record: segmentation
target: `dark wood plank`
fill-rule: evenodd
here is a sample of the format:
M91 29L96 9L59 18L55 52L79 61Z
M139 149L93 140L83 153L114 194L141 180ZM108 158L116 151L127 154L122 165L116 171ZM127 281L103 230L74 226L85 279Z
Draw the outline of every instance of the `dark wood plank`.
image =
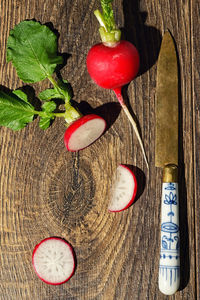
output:
M200 54L198 46L198 37L200 33L199 26L197 26L196 20L198 20L200 16L200 4L196 1L192 1L191 21L192 33L191 47L192 55L192 76L191 80L192 84L193 108L193 132L194 154L194 193L195 203L194 207L195 213L195 232L196 254L196 274L197 278L196 282L197 294L196 296L198 300L200 297L200 278L199 274L200 258L200 242L199 238L200 232L200 207L199 203L200 193L199 183L200 173L200 161L199 157L200 141L200 101L199 97L200 89L199 83L200 77L200 66L198 62L200 61Z
M38 128L38 119L18 133L1 127L0 173L1 177L0 190L1 207L0 212L0 276L1 280L0 291L2 299L30 299L105 300L168 299L159 292L157 283L160 239L160 221L161 171L154 167L155 136L154 129L155 119L154 110L156 78L156 63L162 35L167 28L171 31L176 42L180 65L181 141L180 155L181 171L180 179L181 225L182 246L181 250L182 274L181 290L169 299L198 299L200 282L198 272L200 260L198 239L199 231L199 160L198 156L199 142L199 110L198 89L199 73L195 61L199 61L198 46L198 27L194 25L198 20L199 3L192 1L130 1L114 1L117 22L123 29L124 36L138 47L141 57L141 67L139 76L125 90L128 105L137 116L150 164L150 171L147 170L135 135L125 115L120 109L113 93L98 87L90 80L85 63L87 52L92 44L99 42L98 25L92 11L99 6L98 1L70 1L2 0L0 4L1 25L0 32L1 53L0 64L1 88L15 89L24 85L17 77L14 68L5 62L6 42L10 30L21 20L34 18L42 23L51 23L60 34L59 41L59 51L70 54L66 65L61 71L63 78L68 79L72 86L75 100L80 104L81 109L95 108L96 112L106 117L111 126L103 137L90 147L76 154L67 152L63 144L64 122L57 119L50 128L44 132ZM62 236L74 246L77 258L77 266L75 274L66 284L56 287L46 285L36 277L31 264L31 257L34 246L42 239L51 235ZM128 210L118 214L107 213L108 195L112 176L119 163L129 164L134 168L139 184L139 196L134 205ZM44 83L32 85L36 94L50 85L45 80Z

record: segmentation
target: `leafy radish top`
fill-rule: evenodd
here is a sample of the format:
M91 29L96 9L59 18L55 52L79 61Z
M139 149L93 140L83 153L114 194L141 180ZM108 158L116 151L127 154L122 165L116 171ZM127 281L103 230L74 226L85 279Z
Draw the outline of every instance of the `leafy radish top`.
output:
M114 15L112 7L112 4L113 0L101 0L102 14L99 10L95 10L94 13L98 20L100 24L100 26L99 30L102 41L104 43L112 44L113 43L119 42L121 38L121 32L117 27L115 22Z
M39 115L40 118L39 127L46 130L49 126L51 121L57 117L63 117L68 124L81 117L81 115L70 103L71 96L70 94L69 85L66 80L56 80L53 78L53 74L57 66L63 62L62 56L57 55L57 37L48 27L35 21L22 21L12 30L10 32L7 43L7 61L12 62L20 79L26 83L35 83L48 78L54 88L43 90L39 95L40 100L43 101L40 111L37 111L29 101L27 95L21 90L16 90L10 93L7 93L0 91L0 125L8 127L14 130L18 130L24 128L26 124L32 121L35 115ZM56 102L51 99L62 99L65 105L65 111L59 112L55 112L57 108Z
M11 61L15 67L19 77L25 82L32 83L40 81L51 76L53 73L57 65L62 63L62 57L57 55L57 38L53 32L46 26L42 25L38 22L32 21L23 21L12 30L11 29L7 44L7 62Z

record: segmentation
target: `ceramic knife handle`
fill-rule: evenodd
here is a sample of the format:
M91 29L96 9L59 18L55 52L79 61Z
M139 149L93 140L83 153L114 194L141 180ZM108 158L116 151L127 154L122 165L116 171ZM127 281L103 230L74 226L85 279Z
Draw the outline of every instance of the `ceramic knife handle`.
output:
M180 245L179 222L179 209L178 186L178 168L174 165L169 165L164 168L162 190L161 218L161 247L160 251L159 274L159 288L162 293L168 295L172 295L178 290L180 282Z

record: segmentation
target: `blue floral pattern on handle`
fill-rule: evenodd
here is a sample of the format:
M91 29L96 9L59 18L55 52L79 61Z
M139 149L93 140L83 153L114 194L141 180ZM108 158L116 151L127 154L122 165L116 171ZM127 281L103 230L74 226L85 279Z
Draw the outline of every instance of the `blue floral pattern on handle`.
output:
M159 284L165 285L164 281L166 280L166 285L172 286L173 284L177 284L180 280L180 243L179 226L178 203L178 183L163 183L162 198L162 213L161 236L161 245L160 258L159 273L160 271L159 278Z

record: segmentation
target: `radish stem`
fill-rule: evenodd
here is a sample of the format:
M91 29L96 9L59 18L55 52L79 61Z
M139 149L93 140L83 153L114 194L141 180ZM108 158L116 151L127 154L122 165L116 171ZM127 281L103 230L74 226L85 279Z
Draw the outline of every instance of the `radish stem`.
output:
M78 111L72 106L71 105L70 103L66 103L65 106L66 112L65 110L64 117L65 121L69 124L78 119L82 117L82 114Z
M68 125L75 121L76 120L82 117L82 114L75 109L74 107L69 104L64 106L66 107L66 111L62 113L57 113L51 112L53 113L47 113L53 117L51 118L59 117L57 118L61 117L64 118ZM33 111L35 115L39 115L41 117L46 117L46 112L42 111L37 111L35 110Z
M57 92L65 102L64 107L65 105L65 112L61 112L57 113L53 112L47 114L52 117L53 120L56 117L63 117L68 125L69 125L73 122L82 117L82 114L71 105L70 101L71 97L69 93L65 90L62 89L62 87L60 87L58 83L52 76L48 76L48 78L52 85L53 85ZM41 117L46 117L46 112L44 111L36 111L35 109L34 113L39 115Z
M69 124L78 119L82 117L82 114L73 107L70 102L70 94L65 92L65 93L62 92L62 88L58 85L57 81L51 76L48 76L49 81L52 83L54 87L63 98L64 96L65 106L65 112L63 113L54 113L52 114L56 117L64 117L65 121Z
M48 76L49 81L53 84L54 88L58 91L61 96L64 96L65 103L69 102L71 98L69 94L69 92L66 98L66 92L64 95L62 92L62 88L60 88L57 82L52 76Z
M121 32L117 27L115 23L112 7L110 3L105 4L105 3L102 5L103 13L102 15L101 13L98 9L94 11L94 15L95 15L100 25L99 32L103 43L108 44L115 44L120 41L121 37ZM108 17L109 15L109 19Z
M137 124L130 113L126 105L122 96L121 89L122 88L116 88L118 89L114 89L114 91L118 100L120 104L127 116L132 125L134 130L137 137L142 150L143 155L147 166L149 169L149 166L146 154L144 148L143 142L139 133L139 131L137 125Z
M99 22L99 23L102 28L103 26L107 33L108 31L105 20L104 19L100 11L99 10L95 10L94 13L94 14Z

